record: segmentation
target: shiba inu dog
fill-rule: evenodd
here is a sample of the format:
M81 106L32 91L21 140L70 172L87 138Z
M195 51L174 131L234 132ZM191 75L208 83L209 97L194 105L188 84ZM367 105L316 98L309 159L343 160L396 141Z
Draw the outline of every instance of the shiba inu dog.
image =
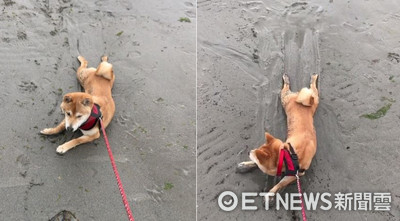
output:
M53 128L47 128L40 131L43 135L50 135L59 133L65 130L72 131L80 129L83 134L84 135L80 137L67 142L61 145L56 149L57 153L64 154L69 150L80 144L90 142L100 137L99 120L101 117L105 128L114 117L115 107L114 101L112 97L111 92L115 78L113 71L112 64L108 63L107 55L102 57L102 61L97 68L87 68L88 62L84 57L79 56L80 66L77 71L77 77L85 92L76 92L65 94L60 107L65 116L64 120L60 124Z
M312 75L310 88L304 88L295 93L290 91L290 84L288 76L285 74L283 77L283 87L281 91L281 101L287 116L288 135L286 141L284 142L268 133L265 133L266 142L258 148L250 151L249 155L250 161L246 161L238 164L237 169L238 172L247 172L257 167L270 176L275 176L280 175L281 171L285 172L285 176L268 192L272 193L276 193L281 190L289 184L296 180L295 175L303 176L305 172L310 166L312 160L316 152L317 144L316 134L313 122L313 117L319 103L319 94L317 86L318 75ZM282 150L288 151L288 155L295 156L287 161L283 162ZM289 172L288 164L292 164ZM284 168L282 170L282 164L286 164Z

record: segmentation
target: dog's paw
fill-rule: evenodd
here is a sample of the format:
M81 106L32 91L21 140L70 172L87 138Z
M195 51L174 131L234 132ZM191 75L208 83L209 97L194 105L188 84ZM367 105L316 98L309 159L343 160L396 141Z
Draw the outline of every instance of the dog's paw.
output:
M266 196L263 198L263 202L262 202L264 207L266 206L266 202L268 202L268 208L273 208L275 206L276 200L276 195L272 196Z
M315 83L318 79L319 75L317 74L313 74L311 77L311 83Z
M53 134L53 129L51 128L46 128L40 131L40 133L44 135L49 135Z
M61 145L57 147L56 151L57 153L62 155L63 154L65 153L70 149L65 146L65 145Z
M276 202L276 196L270 196L272 197L268 197L269 202L269 206L271 207L275 206Z
M247 162L242 162L238 164L236 168L236 172L239 173L244 173L249 172L256 168L257 167L252 164L248 164Z
M289 76L285 73L285 75L284 73L282 77L284 84L290 84Z
M311 83L310 81L311 85L314 85L318 90L318 81L319 75L317 74L313 74L311 77Z

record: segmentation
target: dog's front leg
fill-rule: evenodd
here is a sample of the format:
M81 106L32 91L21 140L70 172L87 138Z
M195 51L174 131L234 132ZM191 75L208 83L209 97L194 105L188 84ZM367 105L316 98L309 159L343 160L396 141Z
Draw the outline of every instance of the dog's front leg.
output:
M251 171L253 169L257 168L257 164L255 162L251 161L246 161L239 163L236 168L236 171L239 173L245 173Z
M84 135L80 137L69 141L61 145L56 149L57 153L62 154L66 153L69 150L73 148L78 145L85 143L90 142L100 137L100 133L98 130L98 132L92 135Z
M53 128L46 128L40 131L40 133L46 135L50 135L57 134L65 130L65 118L60 124Z
M281 190L285 187L297 179L296 178L295 176L285 176L284 178L280 180L280 182L273 187L269 192L276 193Z
M273 187L269 192L269 193L273 193L275 194L280 191L285 187L296 180L296 177L294 176L285 176L284 178L280 180L280 182ZM265 200L268 200L269 200L270 204L275 201L275 197L271 197L268 199L268 196L265 196Z

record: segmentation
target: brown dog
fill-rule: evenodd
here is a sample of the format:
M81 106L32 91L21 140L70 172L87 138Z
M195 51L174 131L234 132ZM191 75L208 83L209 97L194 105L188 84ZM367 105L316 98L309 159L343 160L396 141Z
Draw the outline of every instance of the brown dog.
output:
M249 156L251 160L238 164L238 172L246 172L258 166L263 172L271 176L276 176L277 172L278 163L280 151L284 148L289 149L289 143L293 146L294 150L298 157L299 167L299 176L304 175L306 170L310 167L311 162L316 152L317 145L316 134L313 122L313 116L317 108L319 101L319 96L317 86L318 75L313 75L311 78L310 88L304 88L299 92L295 93L290 91L290 84L288 76L284 74L283 79L284 84L281 93L281 101L286 113L287 117L288 132L287 139L285 143L269 134L265 132L266 142L257 149L250 151ZM296 180L296 176L283 176L285 177L268 192L272 193L276 193L289 184ZM285 171L285 167L283 167L283 171Z
M115 110L115 105L112 97L111 92L115 78L112 67L108 60L107 56L102 57L102 61L97 68L87 68L88 62L84 57L80 56L78 58L81 64L77 71L77 78L85 91L84 93L80 92L69 93L64 96L60 107L66 118L57 126L53 128L46 128L41 131L42 134L49 135L60 133L65 129L69 131L75 131L79 128L84 135L65 143L57 147L57 153L63 154L77 145L90 142L100 137L99 123L98 120L101 112L104 127L107 127L113 117Z

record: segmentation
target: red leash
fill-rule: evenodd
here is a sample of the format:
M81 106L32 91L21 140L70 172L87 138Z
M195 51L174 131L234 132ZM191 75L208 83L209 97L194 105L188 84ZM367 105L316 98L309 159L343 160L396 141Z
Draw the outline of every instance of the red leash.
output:
M285 160L286 166L286 170L288 170L284 173L288 176L292 176L295 175L297 180L297 184L298 190L300 197L302 212L303 221L307 221L305 211L301 189L300 180L299 175L298 177L299 169L297 159L297 155L295 154L293 149L289 142L290 149L291 148L290 154L289 156L289 152L285 149L284 148L280 151L278 164L277 169L277 173L276 177L281 176L282 172L283 161ZM292 161L296 159L296 162Z
M131 209L130 208L129 203L126 196L117 168L114 160L113 156L108 139L104 128L103 123L101 118L99 118L99 120L104 137L110 159L115 176L117 181L118 187L119 188L123 203L127 213L128 217L130 221L134 221L134 220Z
M300 195L301 204L302 212L303 221L307 221L305 211L305 209L302 196L301 188L300 183L300 179L298 175L298 171L296 175L297 183L298 191Z

